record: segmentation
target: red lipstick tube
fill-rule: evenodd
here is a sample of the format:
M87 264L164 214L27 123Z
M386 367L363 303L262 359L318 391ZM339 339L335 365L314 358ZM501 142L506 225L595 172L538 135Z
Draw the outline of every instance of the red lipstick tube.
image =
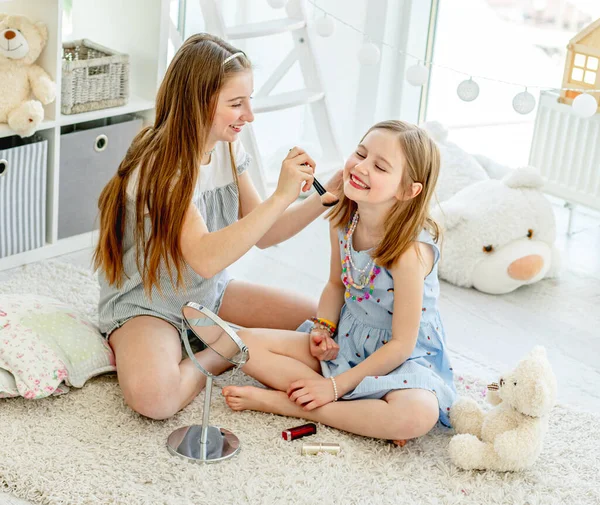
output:
M308 423L303 425L292 428L282 431L282 436L284 440L289 441L295 440L303 437L311 435L316 434L316 424L312 423Z

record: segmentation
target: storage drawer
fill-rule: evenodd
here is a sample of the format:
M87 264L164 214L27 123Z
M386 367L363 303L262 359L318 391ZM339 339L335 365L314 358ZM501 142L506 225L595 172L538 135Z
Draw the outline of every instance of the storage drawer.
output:
M99 126L97 122L74 126L75 130L64 129L61 138L59 178L58 229L58 238L62 239L98 229L98 199L103 188L116 172L132 141L142 127L142 120L130 117L111 118L100 122L113 123Z
M38 136L23 139L10 137L0 139L0 258L45 246L46 224L46 193L48 141Z

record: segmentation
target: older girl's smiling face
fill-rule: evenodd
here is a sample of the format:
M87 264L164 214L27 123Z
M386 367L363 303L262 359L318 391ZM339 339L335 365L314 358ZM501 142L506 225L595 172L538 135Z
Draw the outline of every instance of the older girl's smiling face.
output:
M400 187L405 161L405 157L398 139L398 134L381 129L369 132L346 161L343 175L345 195L353 201L376 204L396 201L400 192Z
M233 142L237 140L238 136L245 124L254 121L254 116L251 105L251 95L253 91L253 76L251 71L243 71L235 74L226 81L219 95L216 109L210 133L209 142L213 144L218 141Z

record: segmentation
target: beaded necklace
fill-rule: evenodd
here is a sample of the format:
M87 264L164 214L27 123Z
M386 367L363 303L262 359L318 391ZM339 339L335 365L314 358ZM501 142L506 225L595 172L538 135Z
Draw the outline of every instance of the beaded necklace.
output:
M351 256L351 252L352 236L358 223L359 216L358 211L356 211L346 234L344 246L345 256L342 262L343 282L346 287L345 297L360 302L364 299L369 299L374 290L374 280L381 270L372 259L367 264L363 269L356 268ZM369 290L363 291L363 296L352 295L350 291L351 286L359 290L364 289L368 284ZM353 267L361 274L360 283L356 283L352 276L352 269ZM365 273L370 264L371 268L367 276Z

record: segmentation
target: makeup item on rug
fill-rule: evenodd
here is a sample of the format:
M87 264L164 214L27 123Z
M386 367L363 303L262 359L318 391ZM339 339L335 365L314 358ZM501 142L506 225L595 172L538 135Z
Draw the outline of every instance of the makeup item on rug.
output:
M341 449L340 445L336 443L322 443L304 443L301 448L301 455L315 455L325 453L336 455L340 453Z
M339 200L335 195L327 191L319 182L315 177L313 180L313 185L315 189L320 196L320 199L323 206L327 207L331 207L337 204Z
M291 428L282 432L282 436L284 440L289 441L295 440L303 437L311 435L316 434L317 430L316 424L312 423L308 423L303 425Z

